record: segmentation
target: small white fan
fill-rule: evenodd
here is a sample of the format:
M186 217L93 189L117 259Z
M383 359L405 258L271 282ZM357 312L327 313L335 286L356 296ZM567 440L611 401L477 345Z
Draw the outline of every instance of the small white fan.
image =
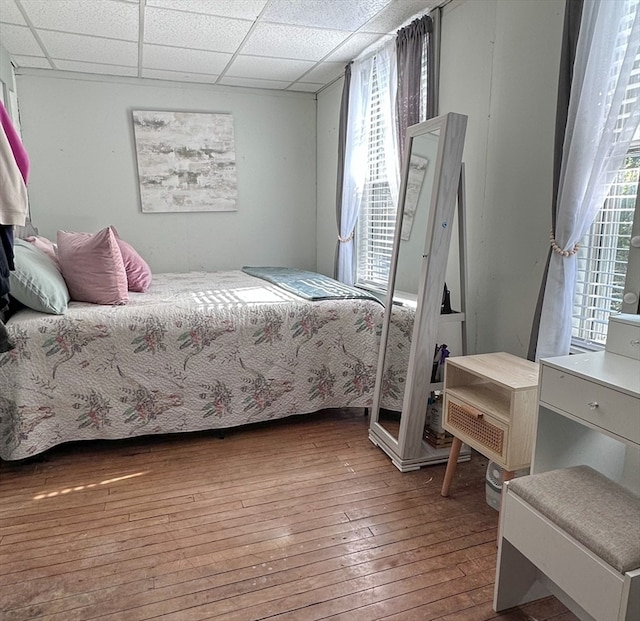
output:
M487 504L499 512L501 502L502 474L503 470L501 466L492 461L489 461L486 473L486 481L485 485L486 499Z
M486 497L487 504L498 511L500 510L502 486L503 484L503 468L493 461L489 461L487 467L485 487ZM514 477L524 476L529 473L529 468L518 470L514 472Z
M503 468L494 462L490 460L487 467L486 479L489 484L497 490L495 491L500 491L502 487L502 476Z

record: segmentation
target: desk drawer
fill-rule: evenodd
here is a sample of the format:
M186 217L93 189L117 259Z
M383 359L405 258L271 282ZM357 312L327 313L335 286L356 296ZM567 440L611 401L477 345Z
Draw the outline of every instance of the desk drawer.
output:
M504 463L507 454L508 436L508 429L502 422L462 401L446 394L444 406L445 415L444 426L446 430L453 434L467 444L496 461Z
M631 396L586 379L543 365L539 399L553 408L561 410L606 430L640 444L640 400Z

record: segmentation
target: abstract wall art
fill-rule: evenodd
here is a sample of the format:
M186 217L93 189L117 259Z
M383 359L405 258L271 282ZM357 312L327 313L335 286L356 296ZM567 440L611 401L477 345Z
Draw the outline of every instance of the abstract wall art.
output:
M142 213L177 212L236 211L238 202L233 118L231 114L166 111L132 111Z

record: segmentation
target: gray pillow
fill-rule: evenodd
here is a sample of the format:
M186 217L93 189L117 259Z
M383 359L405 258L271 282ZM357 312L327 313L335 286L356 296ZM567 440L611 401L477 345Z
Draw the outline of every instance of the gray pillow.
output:
M49 257L31 244L17 237L14 244L14 258L15 270L10 272L10 295L26 306L37 311L53 314L65 314L70 297L66 284L61 274Z

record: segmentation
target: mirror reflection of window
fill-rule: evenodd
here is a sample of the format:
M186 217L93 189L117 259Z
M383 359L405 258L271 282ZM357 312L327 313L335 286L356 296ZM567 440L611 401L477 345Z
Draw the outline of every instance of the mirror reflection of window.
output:
M415 214L421 194L424 178L429 162L428 158L413 154L410 159L405 204L402 221L401 240L407 242L410 238Z
M439 138L439 132L435 132L414 137L410 146L411 155L406 188L404 214L407 214L407 207L414 199L413 213L409 216L411 221L411 233L406 240L401 236L395 285L395 291L398 297L417 296L425 241L425 233L428 229L429 213ZM402 223L404 232L406 223L403 215ZM411 162L420 163L420 167L411 165ZM417 181L422 181L418 187Z

